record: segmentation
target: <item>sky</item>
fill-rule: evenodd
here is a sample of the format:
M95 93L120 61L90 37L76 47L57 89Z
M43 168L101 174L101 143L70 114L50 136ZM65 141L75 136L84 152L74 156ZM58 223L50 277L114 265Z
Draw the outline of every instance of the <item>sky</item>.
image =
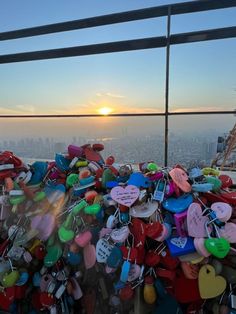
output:
M0 78L0 114L74 114L99 113L101 108L108 107L112 113L158 112L164 111L165 98L165 48L77 57L7 64L1 65ZM171 46L170 75L170 90L169 101L170 111L221 110L232 110L236 108L236 39L226 39L204 42ZM43 0L39 1L33 0L1 0L0 21L1 32L107 14L184 1L124 0ZM166 29L166 17L112 25L21 39L0 42L0 55L19 52L40 50L83 45L165 35ZM235 26L236 7L228 9L173 16L171 23L171 33L178 33L213 28ZM215 121L221 121L221 128L232 127L233 117L213 118L210 128L214 128ZM1 122L0 130L5 125L15 132L19 126L19 122ZM183 122L187 119L176 118L175 127L183 128ZM47 121L44 130L50 131L51 124ZM194 116L195 125L196 129L199 124ZM142 122L148 127L148 122ZM64 125L71 125L70 121ZM94 122L97 127L100 123Z

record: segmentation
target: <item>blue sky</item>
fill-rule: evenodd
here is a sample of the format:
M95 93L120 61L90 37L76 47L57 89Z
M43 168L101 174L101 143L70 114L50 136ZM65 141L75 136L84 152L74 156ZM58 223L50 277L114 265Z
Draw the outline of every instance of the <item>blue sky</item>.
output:
M100 107L110 107L114 113L125 112L151 112L164 110L165 80L165 49L153 49L141 51L98 55L90 56L28 62L1 65L0 78L0 114L51 113L97 113ZM236 63L235 59L236 51L236 39L229 39L184 45L171 46L170 81L170 110L201 110L234 109L236 97ZM123 0L49 0L20 0L5 0L1 2L0 21L0 30L5 31L53 23L130 10L183 1ZM74 46L136 38L159 36L164 35L166 30L166 17L88 29L2 42L0 42L1 54ZM226 27L235 25L236 8L174 16L171 25L172 33L186 32L210 28Z

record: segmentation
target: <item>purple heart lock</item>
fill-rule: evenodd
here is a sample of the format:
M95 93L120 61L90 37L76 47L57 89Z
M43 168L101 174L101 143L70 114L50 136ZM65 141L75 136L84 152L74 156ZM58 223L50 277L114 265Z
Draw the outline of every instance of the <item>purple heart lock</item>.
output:
M44 215L38 215L32 218L31 221L31 228L37 230L38 232L38 238L43 241L45 241L49 238L53 231L55 226L55 218L52 214L48 213Z

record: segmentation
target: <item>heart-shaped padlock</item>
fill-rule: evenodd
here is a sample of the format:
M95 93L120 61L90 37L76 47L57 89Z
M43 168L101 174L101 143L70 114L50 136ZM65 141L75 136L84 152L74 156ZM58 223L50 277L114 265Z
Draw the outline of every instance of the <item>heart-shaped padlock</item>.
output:
M109 244L109 242L105 239L103 238L99 240L96 245L96 258L99 263L106 263L107 259L109 256L112 250L113 246Z

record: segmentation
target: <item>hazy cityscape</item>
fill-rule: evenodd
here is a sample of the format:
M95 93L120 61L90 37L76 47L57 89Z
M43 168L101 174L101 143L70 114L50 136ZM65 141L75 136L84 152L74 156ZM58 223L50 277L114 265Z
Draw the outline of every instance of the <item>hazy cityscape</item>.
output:
M34 138L28 137L17 139L0 139L0 150L11 150L19 157L32 159L54 159L55 153L66 152L68 144L82 145L86 143L104 143L105 149L102 153L103 157L114 155L117 163L135 163L152 160L158 163L160 166L163 165L164 153L164 135L146 135L148 136L138 137L134 135L117 138L103 138L73 137L64 141L49 137L43 138ZM178 134L178 135L170 133L169 140L169 165L173 165L178 162L186 166L193 164L205 165L209 165L216 153L217 141L217 136L210 135L199 136L195 137L188 134Z

